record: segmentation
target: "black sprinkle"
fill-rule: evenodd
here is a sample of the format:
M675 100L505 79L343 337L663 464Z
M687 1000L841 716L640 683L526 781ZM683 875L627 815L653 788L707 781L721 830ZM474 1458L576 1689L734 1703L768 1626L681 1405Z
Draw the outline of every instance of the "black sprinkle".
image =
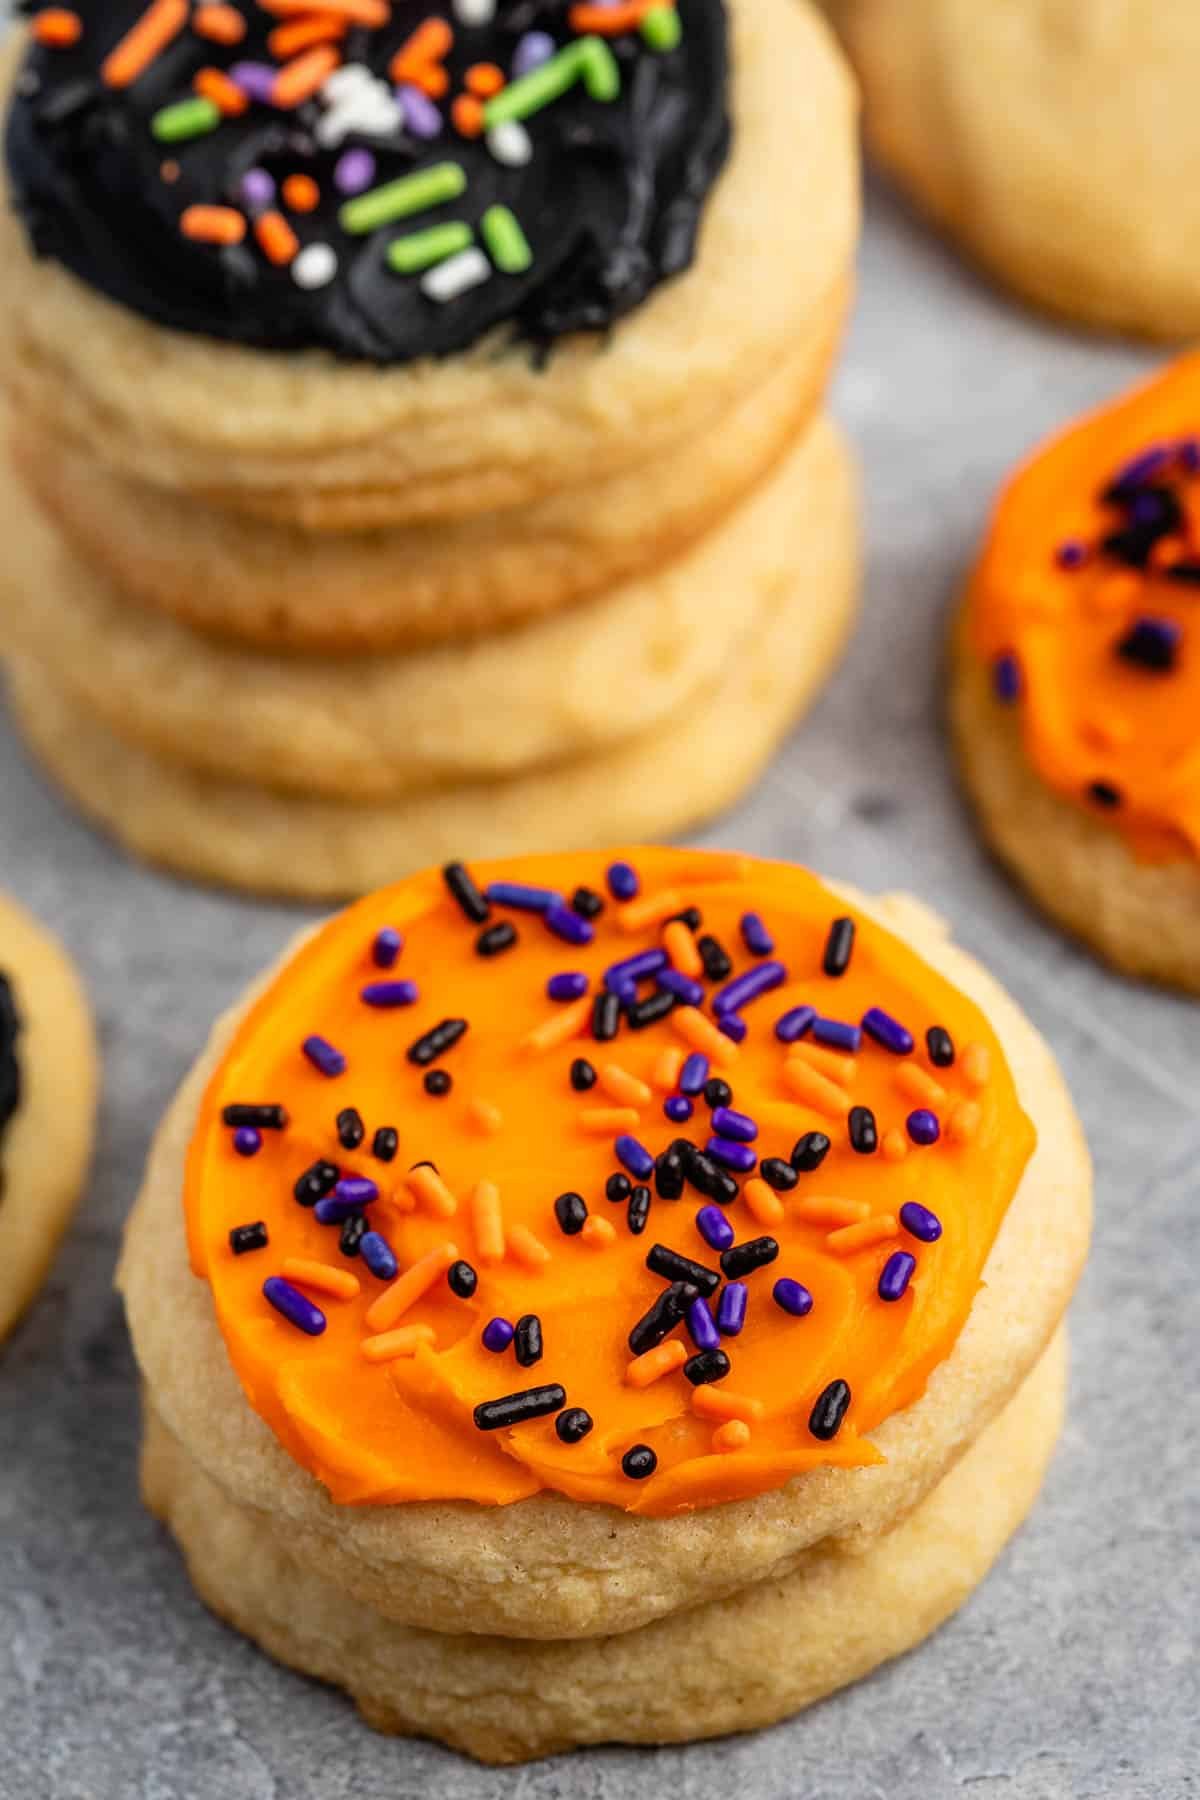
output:
M485 924L491 915L489 905L464 864L459 861L446 864L442 872L445 883L451 895L469 921L477 925Z
M426 1093L433 1097L444 1097L452 1088L452 1077L446 1070L434 1069L426 1073L423 1080L423 1086Z
M653 1475L657 1467L658 1460L655 1452L648 1445L635 1445L623 1455L621 1465L623 1473L631 1480L643 1480Z
M596 1069L583 1057L574 1059L570 1067L570 1081L575 1092L587 1092L595 1086L597 1079Z
M495 923L481 931L475 942L476 954L484 958L496 957L517 943L518 935L515 926L506 920Z
M878 1147L878 1131L874 1113L864 1105L851 1108L848 1117L850 1147L859 1154L865 1155L874 1154Z
M596 1041L609 1041L616 1037L620 1023L621 1005L619 997L614 993L606 990L595 995L592 1014L592 1034Z
M822 969L826 976L838 978L845 974L851 961L855 939L855 923L850 917L841 917L834 920L830 927L823 955Z
M407 1059L419 1067L426 1066L450 1049L464 1036L468 1029L468 1023L465 1019L445 1019L416 1040L407 1050Z
M629 1333L628 1346L634 1356L640 1355L660 1344L682 1320L690 1304L699 1294L698 1288L690 1282L676 1281L664 1290Z
M809 1432L820 1441L830 1441L837 1435L851 1402L851 1389L844 1379L836 1379L830 1383L817 1398L809 1418Z
M640 1235L645 1231L651 1208L651 1191L648 1187L640 1185L633 1188L628 1204L627 1215L628 1228L631 1234Z
M579 915L590 920L596 918L604 911L605 903L603 897L592 889L580 885L571 897L571 907Z
M1200 584L1200 562L1184 560L1169 566L1163 572L1168 579L1181 584L1190 585Z
M284 1130L288 1123L288 1114L281 1104L231 1104L224 1107L221 1118L225 1125L234 1128L255 1128L261 1130Z
M394 1127L382 1126L375 1132L372 1144L372 1153L375 1158L383 1162L391 1162L395 1157L398 1147L398 1135Z
M1119 808L1122 803L1122 796L1120 790L1108 783L1101 781L1097 781L1090 784L1087 790L1088 795L1097 805L1110 810Z
M734 1245L723 1253L720 1260L723 1273L729 1280L738 1280L774 1262L779 1254L779 1243L771 1236L762 1236L756 1239Z
M517 1321L514 1337L514 1350L517 1362L523 1367L531 1367L541 1360L543 1353L542 1329L540 1318L535 1314L525 1314Z
M655 1166L655 1188L659 1197L666 1200L677 1200L682 1196L684 1184L684 1171L682 1158L674 1148L670 1148L657 1155Z
M830 1151L831 1141L827 1135L819 1131L810 1131L800 1137L793 1148L790 1159L792 1165L798 1173L809 1173L819 1168Z
M681 922L694 932L698 931L703 922L700 909L692 905L671 916L667 922Z
M766 1158L759 1164L759 1174L768 1185L777 1191L789 1191L797 1185L798 1175L796 1168L789 1162L781 1158Z
M1152 622L1143 621L1135 623L1117 645L1117 654L1123 660L1152 673L1161 674L1173 672L1178 658L1178 642L1170 633L1159 628Z
M584 1408L570 1408L560 1413L555 1421L555 1430L560 1440L567 1445L578 1443L592 1431L594 1422L590 1414Z
M295 1182L293 1192L297 1201L303 1206L314 1206L317 1201L330 1193L338 1181L340 1172L337 1166L325 1160L319 1160L311 1165Z
M677 996L668 990L660 988L640 1001L636 1001L626 1007L626 1017L631 1028L640 1031L662 1020L672 1012L678 1003Z
M447 1282L450 1289L457 1297L468 1301L475 1294L478 1284L478 1275L474 1267L464 1260L458 1260L447 1270Z
M365 1127L361 1116L357 1109L350 1107L338 1112L336 1119L336 1129L339 1142L344 1149L351 1150L357 1149L362 1143L365 1135Z
M723 1106L728 1107L731 1103L733 1097L731 1088L728 1083L720 1078L715 1077L710 1079L704 1084L703 1095L706 1104L712 1109Z
M559 1228L565 1236L579 1235L588 1217L588 1209L581 1195L574 1192L566 1192L558 1196L554 1203L554 1211Z
M697 946L703 965L706 978L711 982L725 981L732 972L733 965L730 957L715 937L710 934L705 934L698 937Z
M956 1053L954 1042L949 1032L944 1027L932 1026L926 1033L926 1046L931 1062L938 1067L948 1067L954 1064Z
M504 1428L560 1411L565 1403L565 1391L561 1385L550 1384L522 1391L477 1405L474 1410L474 1421L477 1428L486 1431Z
M737 1181L730 1172L718 1166L712 1196L721 1206L728 1206L737 1200L740 1191Z
M268 1232L265 1222L259 1221L231 1228L229 1235L231 1251L237 1256L266 1247L268 1243Z
M631 1194L633 1185L628 1175L619 1171L609 1176L606 1183L605 1191L607 1200L615 1204L622 1204L626 1202Z
M714 1294L722 1282L719 1273L661 1244L655 1244L647 1255L646 1267L672 1284L689 1284L706 1297Z
M359 1254L360 1243L368 1228L367 1221L362 1213L352 1215L343 1222L339 1237L339 1248L342 1254L349 1257Z
M728 1376L731 1366L728 1356L722 1349L716 1349L698 1353L690 1358L683 1366L683 1373L689 1382L696 1386L717 1382Z

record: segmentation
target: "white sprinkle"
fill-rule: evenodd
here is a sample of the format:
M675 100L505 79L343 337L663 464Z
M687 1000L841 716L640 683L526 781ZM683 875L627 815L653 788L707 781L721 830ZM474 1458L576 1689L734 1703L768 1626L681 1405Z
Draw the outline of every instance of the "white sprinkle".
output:
M471 247L452 256L428 271L421 281L421 290L429 298L439 303L448 302L487 280L491 274L491 266L485 254L477 247Z
M331 245L318 241L309 244L300 250L292 262L290 271L295 284L303 289L316 289L327 285L334 279L338 269L338 258Z
M458 22L466 26L477 26L489 24L493 21L496 9L496 0L454 0L454 13Z
M486 144L493 157L503 165L516 168L527 166L533 157L533 144L528 132L520 121L512 120L492 127L486 134Z

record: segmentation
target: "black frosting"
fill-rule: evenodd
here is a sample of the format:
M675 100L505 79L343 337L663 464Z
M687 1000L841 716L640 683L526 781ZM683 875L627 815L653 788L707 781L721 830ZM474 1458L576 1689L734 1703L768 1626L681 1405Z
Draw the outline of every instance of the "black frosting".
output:
M0 1139L17 1108L20 1097L20 1075L16 1052L19 1022L10 984L4 974L0 972Z
M6 156L16 205L35 253L56 259L91 286L161 325L264 348L324 347L345 356L390 363L460 351L500 324L543 348L567 332L605 329L691 262L703 205L729 149L727 24L723 0L677 0L683 35L675 49L655 51L637 30L606 38L620 69L620 96L608 102L590 98L580 83L525 122L534 153L524 168L501 164L483 139L460 136L449 115L469 65L490 61L508 73L517 46L529 30L549 33L559 47L574 42L570 0L499 0L492 24L467 27L457 21L453 0L393 0L388 26L352 29L342 46L344 60L385 78L393 55L423 20L437 13L456 31L440 138L422 143L401 126L385 138L351 135L335 147L320 147L313 133L325 107L318 97L287 114L259 101L209 134L176 144L157 142L150 123L160 109L189 97L197 70L268 61L267 34L281 23L252 0L235 0L248 26L243 42L227 48L184 29L128 89L114 90L99 75L103 60L144 11L148 0L76 0L85 31L73 48L32 46L17 82L6 133ZM219 247L185 238L178 221L188 205L234 205L254 219L240 183L251 167L275 177L307 172L320 184L321 202L310 214L284 213L302 245L325 241L338 253L338 274L328 286L308 290L264 255L251 231L239 245ZM429 225L459 219L474 227L494 202L512 209L534 253L525 273L499 273L454 299L440 304L421 292L420 277L393 273L384 258L391 241ZM461 199L357 238L341 230L333 171L344 150L367 147L378 160L372 187L447 159L460 163L468 180Z

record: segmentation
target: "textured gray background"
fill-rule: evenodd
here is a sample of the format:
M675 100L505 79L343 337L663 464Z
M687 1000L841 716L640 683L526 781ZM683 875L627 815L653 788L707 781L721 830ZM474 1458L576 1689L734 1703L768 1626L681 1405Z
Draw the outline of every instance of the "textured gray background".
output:
M796 1721L755 1737L684 1750L591 1752L505 1773L487 1772L437 1747L374 1737L340 1697L279 1669L203 1612L165 1535L140 1510L135 1491L137 1420L134 1368L111 1278L119 1233L153 1124L213 1016L294 929L296 913L197 891L134 867L73 817L31 769L0 718L0 881L59 929L84 965L98 1012L106 1056L106 1091L94 1181L38 1305L0 1356L0 1794L7 1800L401 1800L434 1792L448 1800L614 1800L631 1793L695 1796L737 1790L754 1800L1100 1800L1169 1800L1197 1791L1197 1463L1196 1230L1200 1189L1200 1009L1113 979L1038 920L979 850L947 769L939 717L939 651L947 610L996 483L1015 456L1047 428L1108 393L1150 359L1033 321L978 285L887 198L873 197L859 303L836 406L859 443L867 474L870 569L863 627L840 674L758 791L705 840L806 861L872 888L904 883L945 909L965 942L989 960L1055 1043L1082 1108L1100 1173L1097 1247L1076 1308L1073 1416L1042 1503L982 1591L927 1647Z

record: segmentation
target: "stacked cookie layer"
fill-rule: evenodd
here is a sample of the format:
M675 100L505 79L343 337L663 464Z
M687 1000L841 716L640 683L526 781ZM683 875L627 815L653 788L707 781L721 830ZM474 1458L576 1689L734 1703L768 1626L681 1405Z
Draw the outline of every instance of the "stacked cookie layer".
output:
M695 113L685 147L707 180L690 267L662 270L605 334L575 330L540 348L498 329L465 343L439 342L456 305L404 294L405 319L442 355L389 364L237 342L180 330L161 297L132 301L107 269L55 241L50 263L28 254L50 231L25 191L24 113L39 104L19 87L9 148L20 213L4 223L11 449L20 484L6 483L6 640L17 719L37 752L81 806L142 854L205 877L296 894L333 895L370 887L466 843L483 852L667 833L727 803L755 773L829 670L852 612L856 557L853 483L845 451L819 408L849 288L857 216L852 104L845 72L819 20L788 0L740 1L729 9L729 156L706 34L726 29L719 6L680 4L677 18L705 51L675 79ZM650 51L633 31L599 38L630 85ZM568 225L545 200L546 238L528 218L530 255L552 257ZM487 291L516 279L492 267Z

